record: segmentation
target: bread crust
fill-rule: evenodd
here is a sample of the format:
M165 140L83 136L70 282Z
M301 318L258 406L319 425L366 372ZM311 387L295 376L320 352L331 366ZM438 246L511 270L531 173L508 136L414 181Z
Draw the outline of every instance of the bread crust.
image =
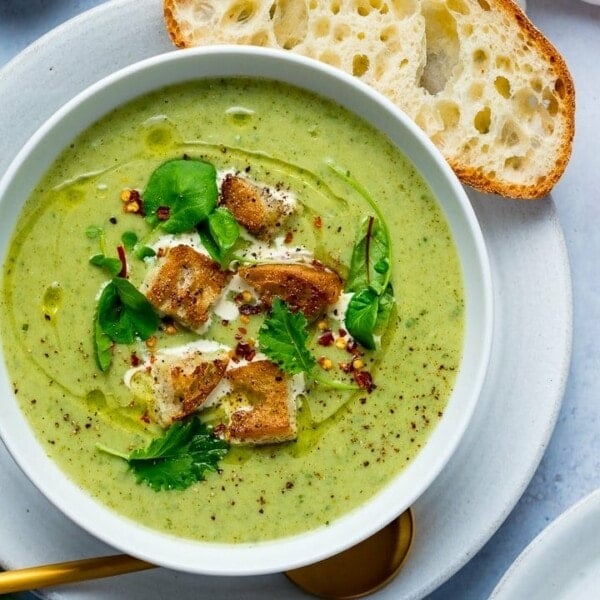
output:
M303 312L307 318L314 319L326 310L328 306L337 302L342 291L343 283L338 274L319 264L274 264L269 263L242 267L238 270L240 277L256 290L262 303L269 307L277 296L288 303L292 310Z
M259 360L228 371L227 378L233 389L233 393L252 397L255 401L251 409L242 409L234 411L230 416L230 422L225 431L225 438L232 444L262 444L277 443L295 439L297 435L296 414L296 407L290 392L289 378L275 364L267 360Z
M498 20L506 16L523 37L526 52L535 52L543 61L544 65L552 74L555 84L552 101L556 103L556 112L552 116L558 132L553 138L549 158L547 149L532 150L527 159L532 171L534 167L538 170L524 181L513 179L508 164L513 157L509 149L503 148L501 157L504 167L492 168L469 156L469 151L458 148L448 148L421 124L411 108L401 103L404 90L401 85L395 85L392 90L377 81L370 81L366 76L362 78L388 96L428 133L460 180L480 191L518 199L537 199L548 195L563 173L570 158L575 128L575 91L573 81L564 58L550 42L531 22L518 5L511 0L454 0L453 5L465 4L472 10L481 10L498 13ZM164 0L164 14L168 32L174 44L181 48L204 44L223 43L253 44L277 46L272 37L243 35L235 31L221 31L219 35L194 27L192 20L183 17L190 14L202 4L207 11L212 10L211 0ZM278 3L255 0L252 4L263 17L270 8ZM309 49L298 43L290 50L311 56ZM391 82L396 78L400 84L400 76L395 70L391 76ZM415 0L418 6L425 5L425 0ZM486 135L473 132L481 140ZM312 57L328 60L324 55ZM542 137L541 146L547 141ZM431 5L437 0L428 0Z

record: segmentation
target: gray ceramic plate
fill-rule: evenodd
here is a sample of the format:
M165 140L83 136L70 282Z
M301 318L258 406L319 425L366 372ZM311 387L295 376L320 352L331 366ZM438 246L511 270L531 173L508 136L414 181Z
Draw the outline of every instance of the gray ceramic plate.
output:
M462 567L490 538L515 505L530 480L548 443L561 403L570 358L571 342L571 294L569 269L562 231L552 201L520 203L470 193L489 251L495 294L495 335L490 366L480 402L463 442L442 474L414 506L417 528L416 542L405 568L395 581L373 597L383 599L420 598L436 588ZM115 0L84 14L43 37L0 71L0 171L6 166L26 139L57 107L92 82L127 64L172 49L163 27L161 0ZM29 483L0 444L0 563L9 568L115 553L70 522ZM194 576L161 570L47 591L47 597L62 600L149 600L162 597L231 599L294 598L304 597L281 575L235 579Z

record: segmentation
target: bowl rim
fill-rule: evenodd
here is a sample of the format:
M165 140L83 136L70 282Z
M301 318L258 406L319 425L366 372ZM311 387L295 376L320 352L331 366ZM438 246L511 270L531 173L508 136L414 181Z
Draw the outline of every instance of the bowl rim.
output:
M492 282L488 256L479 224L463 187L437 148L406 114L381 94L358 79L340 70L315 60L281 50L241 46L212 46L168 52L134 63L103 78L78 94L47 119L17 154L0 181L0 222L4 222L10 204L7 198L14 187L29 186L29 192L63 148L83 130L112 109L149 91L192 79L238 76L279 80L331 99L386 133L417 169L432 188L444 189L448 196L434 192L450 226L459 255L465 289L465 328L461 366L443 418L433 431L424 447L409 465L366 502L325 526L299 534L255 543L232 544L194 541L165 534L122 516L97 501L70 479L43 451L14 397L3 357L0 361L0 385L13 399L0 404L0 435L10 453L26 475L55 506L89 533L122 551L159 565L188 572L216 575L253 575L277 572L309 564L341 551L369 536L410 506L431 484L456 450L473 414L484 380L491 351L493 325ZM2 226L11 234L24 199L30 194L26 193L12 210L10 225ZM25 171L32 161L46 162L38 177L29 177ZM49 158L43 154L44 145L58 138L52 145L59 149ZM415 162L415 152L423 164L433 170L427 176ZM74 130L68 127L80 119L86 124ZM2 259L10 238L10 234L0 248ZM134 93L130 86L132 81L143 89ZM424 476L418 472L423 465L429 465ZM469 363L465 363L465 352L470 352ZM0 358L5 351L0 344Z

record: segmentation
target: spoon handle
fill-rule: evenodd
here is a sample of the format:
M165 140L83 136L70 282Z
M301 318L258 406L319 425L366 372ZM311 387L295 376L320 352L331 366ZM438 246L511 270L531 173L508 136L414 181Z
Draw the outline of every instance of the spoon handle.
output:
M32 590L57 585L107 577L153 568L155 565L127 555L122 554L103 557L78 560L3 572L0 572L0 594Z

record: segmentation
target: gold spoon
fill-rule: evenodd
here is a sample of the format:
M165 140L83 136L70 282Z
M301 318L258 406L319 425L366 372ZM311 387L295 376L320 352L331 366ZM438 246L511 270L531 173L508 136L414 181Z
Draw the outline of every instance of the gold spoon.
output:
M409 509L377 533L355 546L339 554L314 564L285 572L289 579L302 589L318 597L339 600L358 598L373 592L387 584L399 571L408 553L414 535L414 523L412 513ZM4 572L0 572L0 595L107 577L154 568L153 564L125 555L103 557L79 560Z

